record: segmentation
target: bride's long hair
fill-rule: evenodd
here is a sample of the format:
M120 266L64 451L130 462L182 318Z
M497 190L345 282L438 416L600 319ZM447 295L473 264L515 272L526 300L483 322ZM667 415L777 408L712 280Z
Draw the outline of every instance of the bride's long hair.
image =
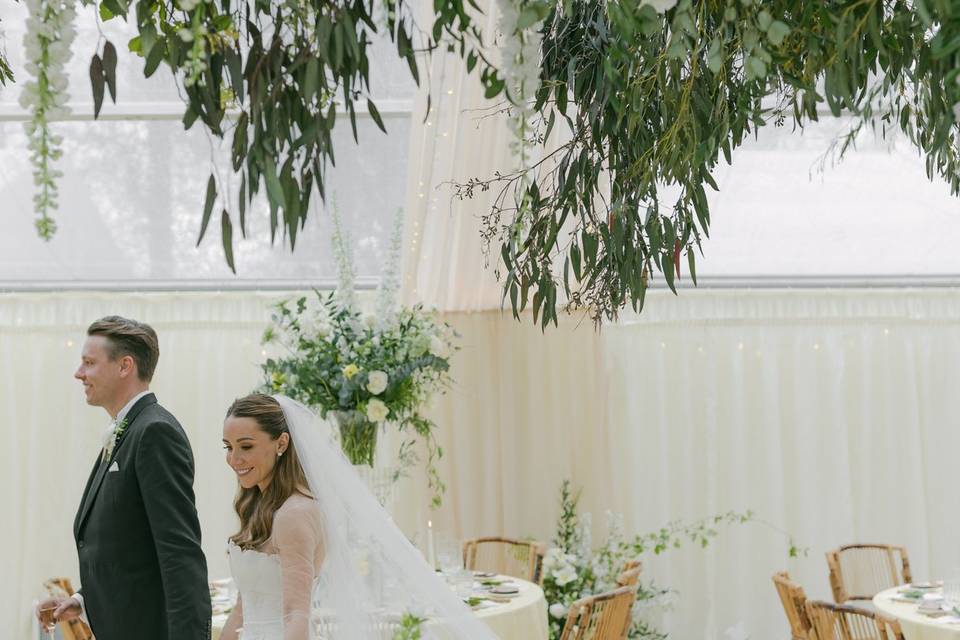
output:
M278 457L268 486L262 493L257 485L250 488L240 488L233 504L240 521L240 530L229 539L241 549L259 549L271 538L274 515L290 496L297 493L309 496L308 483L291 437L283 456ZM256 421L260 428L274 440L289 432L281 406L274 398L263 394L255 393L235 400L227 411L226 417L250 418Z

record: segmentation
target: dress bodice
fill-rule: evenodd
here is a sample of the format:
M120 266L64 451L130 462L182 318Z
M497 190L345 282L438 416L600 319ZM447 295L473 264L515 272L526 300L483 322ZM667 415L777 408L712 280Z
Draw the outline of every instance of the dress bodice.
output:
M245 550L231 543L228 550L232 576L242 599L243 623L242 640L283 640L283 583L280 556L249 549Z

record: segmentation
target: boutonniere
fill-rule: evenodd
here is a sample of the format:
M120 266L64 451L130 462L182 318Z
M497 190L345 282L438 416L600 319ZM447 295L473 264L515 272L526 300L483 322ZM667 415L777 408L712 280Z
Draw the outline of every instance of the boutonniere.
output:
M128 426L128 422L126 418L124 418L117 422L113 429L112 436L107 443L105 450L105 456L107 460L111 457L116 444Z

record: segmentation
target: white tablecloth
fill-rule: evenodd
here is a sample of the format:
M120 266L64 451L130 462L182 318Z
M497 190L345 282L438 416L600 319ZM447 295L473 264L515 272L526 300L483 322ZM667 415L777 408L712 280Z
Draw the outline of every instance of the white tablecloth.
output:
M504 576L497 576L502 580L507 580L518 585L519 593L508 602L475 611L477 617L483 620L497 635L502 640L548 640L547 604L543 592L538 585L520 579ZM213 640L218 640L227 618L226 614L213 617Z
M960 640L960 621L953 617L932 618L917 612L918 605L911 602L901 602L893 599L897 594L899 587L880 592L873 599L873 603L878 611L898 620L902 628L906 640Z

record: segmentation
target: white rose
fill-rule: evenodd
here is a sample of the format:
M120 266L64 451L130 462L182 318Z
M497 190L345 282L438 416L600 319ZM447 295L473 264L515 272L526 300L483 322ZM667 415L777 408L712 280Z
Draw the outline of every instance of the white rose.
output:
M429 350L432 355L439 358L447 358L450 354L450 349L448 344L437 336L431 336L430 341Z
M577 574L574 568L568 565L557 571L554 575L554 580L557 585L562 587L571 582L577 579Z
M315 315L308 313L300 317L299 324L302 333L308 336L316 335L319 323L318 319Z
M678 0L641 0L640 5L642 6L647 5L652 6L657 13L662 14L676 6Z
M378 423L385 420L389 412L388 407L381 401L375 398L368 401L366 409L366 417L372 422Z
M382 371L373 371L369 373L368 378L367 390L374 395L378 395L386 389L388 382L388 374Z
M567 607L560 603L555 603L549 606L549 611L550 615L555 618L560 619L564 618L567 613Z

